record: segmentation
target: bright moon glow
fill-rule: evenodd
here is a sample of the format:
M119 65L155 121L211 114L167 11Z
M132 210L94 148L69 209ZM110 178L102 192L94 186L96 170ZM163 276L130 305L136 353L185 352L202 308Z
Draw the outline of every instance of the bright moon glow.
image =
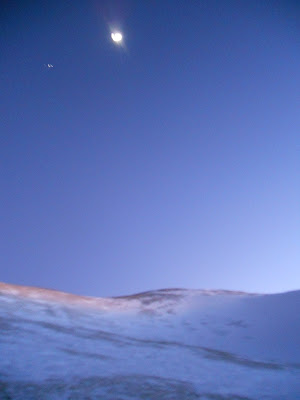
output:
M116 33L112 33L111 36L111 37L114 42L118 42L122 41L122 34L118 32L114 32Z

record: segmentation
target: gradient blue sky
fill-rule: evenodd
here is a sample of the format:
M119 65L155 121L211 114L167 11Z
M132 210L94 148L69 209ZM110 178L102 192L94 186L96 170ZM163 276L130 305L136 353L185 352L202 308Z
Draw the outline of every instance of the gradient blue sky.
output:
M47 287L90 296L120 295L158 288L174 287L227 289L264 292L275 292L299 289L300 275L299 158L300 105L300 5L291 1L156 0L84 1L5 1L1 11L0 99L1 103L1 249L0 280L10 283ZM124 35L124 47L117 47L110 39L111 27L120 28ZM47 62L55 67L46 69Z

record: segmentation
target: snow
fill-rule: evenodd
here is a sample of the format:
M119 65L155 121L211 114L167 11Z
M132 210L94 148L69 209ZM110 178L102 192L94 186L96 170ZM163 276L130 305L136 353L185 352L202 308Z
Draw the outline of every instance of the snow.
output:
M159 290L115 298L99 298L83 297L55 291L0 283L0 399L73 399L106 399L110 400L145 399L175 400L204 399L283 400L300 398L300 291L268 295L251 294L240 292L174 289Z

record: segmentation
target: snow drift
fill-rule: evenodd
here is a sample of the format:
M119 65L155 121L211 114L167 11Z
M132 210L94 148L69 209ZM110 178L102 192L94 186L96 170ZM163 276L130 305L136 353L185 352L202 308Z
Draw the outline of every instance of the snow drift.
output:
M239 292L173 289L156 290L133 295L113 298L92 298L73 295L50 290L18 286L0 283L0 399L12 400L43 399L84 399L127 400L132 399L189 400L193 399L242 400L283 400L300 398L300 291L269 295L250 294Z

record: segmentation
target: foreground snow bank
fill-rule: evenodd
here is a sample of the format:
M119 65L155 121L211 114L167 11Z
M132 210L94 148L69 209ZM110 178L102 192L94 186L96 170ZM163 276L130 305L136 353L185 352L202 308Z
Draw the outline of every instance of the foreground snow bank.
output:
M0 399L124 399L173 399L253 399L300 399L300 291L271 295L256 295L239 292L173 289L152 291L129 296L113 298L89 298L49 290L9 285L0 283Z

